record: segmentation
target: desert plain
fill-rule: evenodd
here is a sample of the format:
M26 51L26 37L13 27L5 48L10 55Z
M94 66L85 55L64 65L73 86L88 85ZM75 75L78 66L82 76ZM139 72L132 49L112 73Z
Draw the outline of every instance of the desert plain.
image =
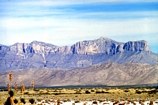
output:
M45 101L54 100L58 100L63 102L67 101L71 101L71 100L80 102L81 101L89 101L108 100L112 101L116 100L119 101L123 100L138 101L138 102L143 101L154 101L158 100L158 92L156 87L82 87L68 88L60 87L56 88L55 87L51 88L36 88L33 90L28 88L23 92L20 91L20 89L16 91L15 92L14 99L17 99L20 103L20 98L24 98L26 100L26 104L29 104L29 99L33 98L36 102L40 100L47 100ZM1 89L0 94L0 105L3 105L8 96L9 96L8 93L7 89L3 88L5 89Z

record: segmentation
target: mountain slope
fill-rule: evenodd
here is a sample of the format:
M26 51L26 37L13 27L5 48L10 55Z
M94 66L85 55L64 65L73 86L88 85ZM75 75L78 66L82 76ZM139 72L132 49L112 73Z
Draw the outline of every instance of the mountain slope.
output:
M124 64L110 63L105 63L103 64L99 64L88 67L75 69L71 70L64 70L50 69L44 68L46 69L38 69L20 70L12 71L13 75L13 83L16 82L20 85L24 82L28 87L33 79L34 80L36 86L57 86L76 85L105 85L112 86L121 85L131 85L146 84L150 84L157 83L158 67L157 65L153 66L144 64L138 64L128 63ZM8 81L8 73L10 72L0 72L0 86L6 86L6 85Z
M101 38L95 40L83 41L78 42L75 44L71 46L63 46L61 47L54 45L42 42L34 41L30 43L17 43L11 46L8 46L0 45L0 71L13 70L20 69L41 68L47 67L48 68L58 68L71 69L83 67L87 67L95 64L99 64L107 62L113 62L120 63L120 64L129 62L147 64L153 65L157 63L156 62L158 55L155 54L151 52L147 42L143 40L139 41L130 41L125 43L119 42L106 38L101 37Z

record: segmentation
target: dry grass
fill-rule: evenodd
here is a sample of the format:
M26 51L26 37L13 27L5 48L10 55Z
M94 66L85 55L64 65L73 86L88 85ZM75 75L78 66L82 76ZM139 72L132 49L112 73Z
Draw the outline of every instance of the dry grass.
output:
M23 96L20 90L16 92L15 96L13 97L15 98L19 100L20 100L20 97L26 98L27 103L30 98L39 99L43 99L47 100L51 99L58 98L61 100L105 100L105 99L109 100L113 99L118 100L154 100L158 99L158 92L154 93L152 93L150 92L155 90L155 88L119 88L72 88L74 89L66 88L58 88L54 89L48 88L45 88L41 89L35 89L34 91L32 90L27 89L25 90ZM3 105L4 102L9 95L8 96L8 91L0 91L0 105Z

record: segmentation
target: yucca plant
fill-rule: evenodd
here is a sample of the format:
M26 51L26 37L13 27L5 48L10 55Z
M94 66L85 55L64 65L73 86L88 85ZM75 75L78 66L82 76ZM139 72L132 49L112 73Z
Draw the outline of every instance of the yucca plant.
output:
M12 74L10 71L9 76L9 80L12 81L12 77L13 79Z
M15 92L18 88L18 85L15 81L14 86L14 87Z
M25 86L24 83L22 83L21 88L22 98L23 96L23 94L25 90Z
M8 82L7 87L8 93L10 90L10 84Z
M22 83L21 90L22 94L25 90L25 86L24 83Z
M13 77L11 72L10 71L9 76L10 86L11 88L11 85Z
M34 90L34 81L32 81L31 85L31 89Z

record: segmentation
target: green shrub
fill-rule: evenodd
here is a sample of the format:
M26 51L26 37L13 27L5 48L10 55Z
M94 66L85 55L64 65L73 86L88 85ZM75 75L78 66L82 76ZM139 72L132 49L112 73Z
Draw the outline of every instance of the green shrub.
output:
M136 94L141 94L142 92L138 90L136 90Z
M96 91L97 94L106 93L103 91Z
M36 101L32 98L28 100L30 101L29 102L32 104L36 103L34 102Z
M24 92L25 95L28 95L30 93L28 92Z
M156 90L152 90L147 93L149 94L156 94L157 91Z
M129 92L129 90L127 89L125 89L124 92Z
M16 99L14 99L14 103L17 104L18 102L18 100Z
M91 92L95 92L95 90L91 90Z
M15 94L13 90L10 90L9 93L10 96L14 96L14 94Z
M89 94L91 93L87 90L86 89L85 94Z
M24 98L19 99L21 100L21 102L25 104L26 102Z

